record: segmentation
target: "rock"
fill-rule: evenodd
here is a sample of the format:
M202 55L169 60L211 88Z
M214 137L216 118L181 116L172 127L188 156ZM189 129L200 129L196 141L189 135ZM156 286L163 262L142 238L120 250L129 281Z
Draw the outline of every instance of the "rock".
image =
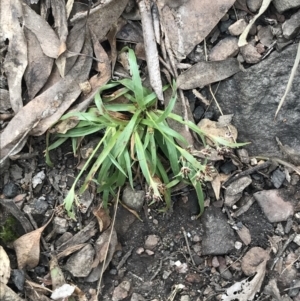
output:
M279 102L284 92L296 56L298 45L290 45L282 53L272 52L268 58L225 81L220 83L216 97L224 114L234 113L233 124L239 129L239 141L246 142L251 142L251 144L245 146L250 155L278 156L282 156L277 143L275 137L279 138L283 145L287 145L294 149L299 155L300 151L300 137L299 133L300 115L300 106L298 89L300 85L300 73L296 72L292 88L276 119L273 118ZM214 112L218 112L216 106Z
M220 166L220 171L223 173L227 175L236 170L237 168L238 167L234 165L232 161L227 161Z
M32 187L35 188L40 184L42 184L46 176L44 171L43 170L39 172L32 178Z
M142 295L135 293L133 293L131 297L130 301L145 301L145 299Z
M125 299L128 295L131 285L129 281L122 281L114 290L112 297L112 301L117 301Z
M297 234L294 239L293 242L295 242L299 247L300 245L300 234Z
M23 169L17 165L15 164L13 165L11 165L9 172L10 172L11 178L15 181L17 181L23 178Z
M10 199L15 197L16 196L17 196L19 189L18 185L16 185L16 184L12 182L8 182L8 183L4 185L3 190L3 196L4 194L5 198L9 198Z
M44 196L42 196L37 199L34 199L29 205L25 205L23 211L26 213L30 213L33 217L35 221L36 221L38 225L42 224L45 218L45 214L49 206L49 205Z
M292 39L299 33L300 29L300 9L299 11L292 15L291 18L285 21L282 26L283 34L284 38L288 39Z
M195 110L193 112L193 116L195 120L195 121L197 124L204 115L205 111L203 107L199 105L200 106L197 106Z
M73 237L72 233L68 232L66 232L60 236L55 242L55 247L58 248L60 247L58 246L60 246L71 238Z
M246 176L245 176L233 182L226 188L225 193L225 203L227 206L231 206L237 201L236 198L231 198L237 195L241 196L238 199L242 196L241 194L245 188L251 184L252 183L252 179L250 177Z
M286 221L289 217L293 215L294 211L293 205L292 203L288 201L284 201L282 197L279 194L279 190L273 189L275 190L265 190L257 192L253 194L254 197L257 201L267 218L271 223L278 222Z
M281 187L283 183L286 178L286 176L284 172L283 172L278 168L272 173L271 178L271 180L275 188L279 188Z
M227 222L226 216L222 213L221 209L214 207L210 207L206 209L201 218L202 224L203 224L204 232L202 239L202 255L222 255L228 253L234 249L235 240L235 236L233 230Z
M20 292L22 292L24 288L25 278L25 272L22 270L17 269L13 269L11 273L11 279L13 283Z
M126 206L127 205L130 208L138 212L142 209L144 202L145 195L145 191L143 190L134 191L131 187L126 187L123 192L122 199L122 200Z
M282 13L289 9L296 8L300 7L300 0L273 0L273 4L279 13Z
M53 220L53 227L54 227L57 234L61 234L65 233L68 229L69 225L68 226L68 222L65 218L55 217Z
M257 36L261 44L262 44L267 47L269 47L273 42L273 35L272 31L271 26L262 26L258 31Z
M249 43L249 44L246 45L240 48L241 53L245 61L246 62L250 64L255 64L259 62L261 57L261 56L257 51L256 47L255 47Z
M65 268L66 269L75 277L84 277L88 276L92 269L92 264L94 259L95 251L91 244L87 244L86 246L79 251L72 255L71 256L67 261Z
M261 6L263 0L247 0L247 6L251 12L255 12L258 11Z
M208 57L210 61L220 61L225 60L228 58L233 57L237 55L239 51L238 43L238 39L234 37L227 37L223 39L212 48L210 53Z
M246 149L242 148L243 149L237 149L237 151L236 151L239 158L241 162L245 164L249 164L250 160L248 152Z
M149 235L146 240L144 245L145 249L154 250L156 247L160 239L159 238L157 235Z
M240 19L238 20L228 28L229 33L234 36L239 36L245 29L247 25L247 23L244 19Z
M258 265L259 265L264 261L269 259L269 252L259 247L253 247L246 253L242 259L241 266L242 269L245 275L249 276L253 275L256 271Z

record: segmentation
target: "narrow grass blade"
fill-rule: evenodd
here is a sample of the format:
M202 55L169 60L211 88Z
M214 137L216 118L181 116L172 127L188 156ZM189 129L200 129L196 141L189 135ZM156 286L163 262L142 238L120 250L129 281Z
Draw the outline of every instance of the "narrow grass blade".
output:
M55 149L65 142L69 137L62 137L60 138L46 148L49 151Z
M128 178L131 188L133 188L133 182L132 167L132 163L131 158L129 154L128 149L125 149L123 153L123 156L120 157L120 159L124 160L124 161L126 168Z
M135 95L136 100L141 108L144 105L143 102L144 95L143 92L143 87L141 79L139 72L139 69L137 63L135 54L133 50L127 47L126 47L121 51L127 50L128 52L128 57L130 68L132 79L134 85L134 89L133 91Z
M142 172L146 180L146 181L153 191L154 196L159 197L160 197L160 194L158 190L157 185L152 179L150 170L149 170L146 158L142 143L141 142L139 135L136 133L135 134L135 144L136 152Z
M110 136L109 142L108 143L99 156L91 168L84 182L84 183L80 189L80 193L82 193L87 188L88 184L92 179L94 175L97 171L103 162L109 154L115 145L121 133L120 131L117 131L114 135ZM93 155L95 155L95 151L99 149L100 146L110 133L108 135L108 130L107 130L104 137L101 140L97 146L93 153Z
M130 138L133 133L134 129L140 118L141 110L137 110L127 125L122 131L117 141L113 151L114 156L116 157L123 152L127 145Z

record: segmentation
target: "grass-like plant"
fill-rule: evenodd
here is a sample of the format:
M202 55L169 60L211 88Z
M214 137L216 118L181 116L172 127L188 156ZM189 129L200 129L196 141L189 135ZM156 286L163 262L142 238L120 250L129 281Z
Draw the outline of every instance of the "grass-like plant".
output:
M77 199L76 194L84 192L92 180L97 186L97 192L101 193L105 207L108 203L109 197L115 193L117 188L123 186L127 181L133 188L135 177L143 180L148 187L146 196L153 201L163 199L166 205L165 210L171 206L171 188L183 180L188 181L196 190L199 202L201 215L204 209L204 203L201 183L211 174L211 166L199 161L192 153L187 142L183 136L169 127L166 119L169 118L187 126L200 136L204 144L206 134L190 121L184 121L182 117L172 112L177 96L175 85L172 87L173 93L168 106L163 110L157 109L157 98L155 93L146 88L142 84L134 51L126 47L122 51L127 53L130 67L131 77L111 82L100 88L95 97L95 105L91 107L85 112L75 112L64 115L60 120L74 119L79 123L65 133L57 133L58 140L47 148L47 152L57 147L67 139L72 137L72 144L75 153L78 146L78 139L102 131L102 137L75 180L64 201L64 205L70 217L75 218L74 209L74 203ZM243 144L231 144L217 137L208 136L210 140L214 141L216 145L238 146ZM83 184L77 192L76 186L84 171L88 171ZM184 147L179 146L175 141L180 141ZM51 164L49 156L47 156L47 163ZM164 90L169 87L165 85Z

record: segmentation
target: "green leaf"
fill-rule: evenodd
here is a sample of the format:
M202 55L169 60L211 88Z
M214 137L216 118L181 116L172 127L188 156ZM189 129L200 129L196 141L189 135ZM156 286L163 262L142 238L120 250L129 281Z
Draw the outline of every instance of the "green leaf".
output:
M123 152L126 147L131 136L132 135L135 128L138 123L140 118L141 110L137 110L134 114L129 122L126 126L122 131L117 141L113 151L114 156L116 157Z
M134 85L134 89L133 89L135 96L136 100L140 107L143 107L144 105L143 101L144 97L143 92L143 87L139 72L139 69L137 63L135 54L133 50L128 47L124 47L122 51L127 50L128 52L128 57L130 68L132 79Z

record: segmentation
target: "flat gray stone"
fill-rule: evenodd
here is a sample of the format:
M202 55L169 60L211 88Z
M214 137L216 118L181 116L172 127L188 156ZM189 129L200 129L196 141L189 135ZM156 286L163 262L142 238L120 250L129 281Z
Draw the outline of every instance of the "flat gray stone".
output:
M278 11L280 13L281 13L287 10L294 8L300 7L300 0L273 0L273 4Z
M245 176L233 182L226 188L225 193L225 203L227 206L231 206L234 204L241 198L243 190L252 183L252 179L248 176Z
M130 187L126 187L123 192L122 199L123 203L129 207L130 208L138 212L142 209L144 202L145 196L145 192L142 190L135 191Z
M296 55L298 45L295 44L288 47L280 53L274 52L265 60L249 68L244 72L239 72L231 78L220 83L216 96L224 114L234 114L233 120L232 124L236 126L239 132L239 141L252 143L244 147L249 151L250 155L282 156L275 138L276 136L283 144L292 147L299 155L300 151L300 136L299 132L300 116L299 88L300 84L300 76L299 67L296 73L292 87L275 121L274 116L279 102L284 93L285 89Z
M207 208L203 214L201 221L203 223L204 233L202 240L202 255L222 255L228 253L234 249L235 239L234 231L227 222L226 216L222 213L221 209L212 206Z
M256 199L258 203L268 220L272 223L285 221L294 214L294 208L292 203L283 199L278 190L274 189L275 190L266 190L257 192L253 194L254 198Z
M95 253L95 251L92 245L88 244L83 248L79 251L72 255L68 260L65 266L65 270L66 268L73 276L78 277L84 277L88 276L92 269L92 265Z

